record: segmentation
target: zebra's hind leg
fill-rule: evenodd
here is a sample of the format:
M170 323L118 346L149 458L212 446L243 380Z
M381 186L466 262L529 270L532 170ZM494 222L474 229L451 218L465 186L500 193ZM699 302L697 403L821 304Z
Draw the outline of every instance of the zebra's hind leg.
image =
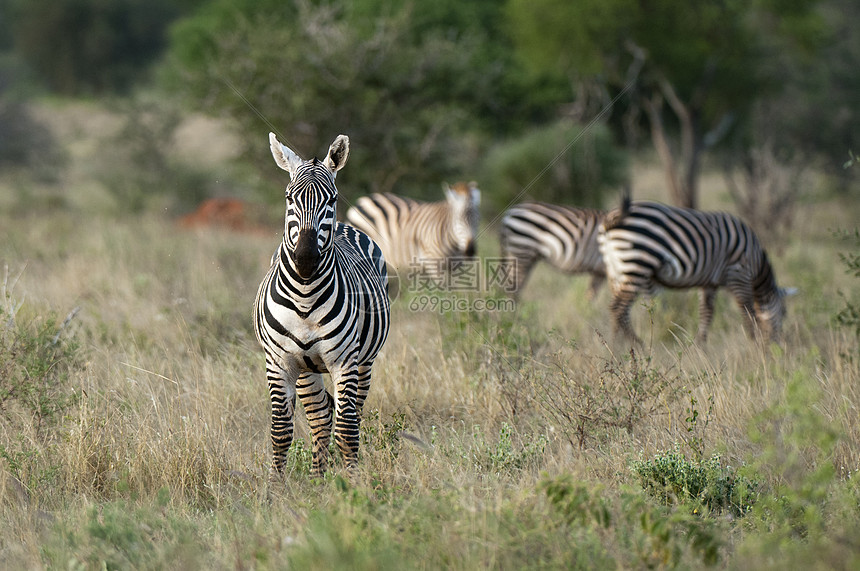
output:
M610 311L613 317L614 330L616 335L620 334L629 341L638 345L642 344L641 340L636 335L632 327L630 316L630 309L632 304L636 297L636 292L623 289L613 292L610 304Z
M586 293L586 298L589 302L595 300L601 287L606 280L606 276L604 274L595 273L591 274L591 275L588 289Z
M699 324L696 338L696 342L703 345L707 340L708 332L713 319L714 308L717 291L716 287L703 287L700 291L699 318Z
M296 386L297 392L307 417L312 436L313 445L312 475L321 476L327 468L329 456L329 445L332 428L334 407L332 398L325 388L322 374L305 371L300 374Z
M272 463L272 475L283 475L287 452L293 441L294 417L296 397L296 375L293 371L284 369L277 364L267 355L266 361L267 375L271 404L271 437L273 454Z

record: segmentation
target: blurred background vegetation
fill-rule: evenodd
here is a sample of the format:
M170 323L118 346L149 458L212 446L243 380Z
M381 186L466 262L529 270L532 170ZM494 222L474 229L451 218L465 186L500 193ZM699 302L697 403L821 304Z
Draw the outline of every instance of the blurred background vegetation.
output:
M269 164L266 131L273 130L305 156L323 153L338 132L348 133L353 143L350 169L341 190L347 200L370 191L392 191L421 198L438 198L440 182L471 178L480 181L487 210L497 211L518 198L606 206L603 194L631 181L628 156L653 156L663 168L667 193L676 204L698 205L701 171L706 165L724 172L735 199L755 224L802 196L801 172L813 168L831 178L833 190L844 193L855 170L841 168L860 131L860 37L852 31L860 6L850 0L771 0L706 2L607 0L491 0L418 2L409 0L278 0L0 0L0 164L5 172L36 172L43 189L59 177L67 150L57 147L50 122L41 121L33 105L61 106L68 100L93 102L122 118L98 174L114 210L135 212L154 207L181 214L207 196L233 194L275 204L282 176ZM190 159L174 151L178 133L191 115L215 118L233 135L227 142L199 141L200 152ZM218 144L230 148L219 154L206 148ZM213 160L221 162L217 175L211 174ZM64 203L61 192L50 203Z

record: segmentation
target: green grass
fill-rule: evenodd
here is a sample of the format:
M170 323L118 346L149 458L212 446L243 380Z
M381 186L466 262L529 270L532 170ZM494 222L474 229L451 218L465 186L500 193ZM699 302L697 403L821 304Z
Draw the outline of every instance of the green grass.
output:
M263 359L251 329L251 303L278 237L211 231L185 232L157 211L122 218L74 205L22 204L0 215L6 237L0 246L3 309L0 321L0 562L7 568L369 569L496 568L851 568L860 565L860 351L856 331L835 318L846 302L838 293L857 291L857 278L840 268L839 252L847 246L829 231L860 219L860 205L830 197L804 205L796 230L774 262L780 283L802 288L791 302L783 346L753 347L743 335L740 313L722 293L709 345L696 348L687 336L696 329L694 294L671 292L634 308L634 324L649 349L634 354L611 341L605 288L592 303L584 298L588 278L569 278L539 266L516 312L446 314L411 311L404 299L392 307L392 334L377 362L362 430L360 462L352 473L337 468L319 480L310 476L309 429L301 411L284 481L269 480L269 409ZM493 253L495 233L482 236L481 252ZM80 180L71 193L87 194Z

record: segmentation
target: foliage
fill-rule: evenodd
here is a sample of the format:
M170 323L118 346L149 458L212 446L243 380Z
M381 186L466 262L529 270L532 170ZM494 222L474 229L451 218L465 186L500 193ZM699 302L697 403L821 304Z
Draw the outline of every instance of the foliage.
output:
M860 278L860 236L860 228L855 228L853 234L846 231L840 235L843 240L856 248L854 251L845 252L839 254L840 259L845 269L846 273L852 275L856 278ZM836 314L835 319L838 324L845 327L852 328L857 338L860 339L860 302L851 299L843 292L841 295L844 301L844 307Z
M22 304L14 301L7 289L9 268L3 285L0 312L0 404L0 430L17 434L17 438L0 441L0 455L13 478L27 487L46 485L54 479L57 469L51 458L51 448L56 445L56 432L80 396L69 384L70 371L76 366L78 344L72 339L66 339L62 334L74 312L58 328L54 314L33 317L23 321ZM27 437L35 430L35 439Z
M560 433L565 436L571 445L583 450L594 441L603 441L614 431L622 430L628 434L633 434L635 428L648 419L660 414L664 402L673 402L680 386L678 373L653 365L651 357L644 357L631 350L629 354L621 358L614 357L604 361L596 379L591 379L583 372L570 370L563 353L552 354L553 369L535 380L537 400L542 411Z
M26 75L11 57L4 57L0 51L0 131L3 135L0 139L0 167L7 169L18 167L27 168L39 178L51 180L55 175L62 160L62 152L51 134L49 128L35 117L25 103L26 91L18 88L18 84L22 81L22 77Z
M74 95L97 93L124 92L139 81L144 71L162 51L165 45L165 31L168 23L202 0L158 0L152 1L130 0L12 0L10 10L11 21L10 26L17 52L36 70L53 92Z
M732 122L744 116L751 103L782 86L781 76L762 73L775 53L784 59L813 43L821 27L814 8L819 1L745 3L726 1L693 4L667 0L642 5L628 0L569 2L562 0L510 0L506 7L520 57L532 63L536 73L563 73L579 86L589 79L626 96L628 116L624 121L629 138L634 138L641 111L645 113L652 141L662 161L670 194L677 205L696 207L702 152L722 139ZM596 90L601 108L610 99L604 88Z
M76 397L68 385L69 372L74 366L78 347L75 341L66 339L61 336L66 323L58 328L55 315L38 316L21 324L20 306L7 296L0 310L0 318L4 322L0 331L0 409L6 420L13 420L10 414L16 407L22 407L35 426L47 429L61 422L65 413L74 403Z
M602 488L590 489L582 483L576 482L567 474L554 479L546 479L540 483L540 489L545 493L557 516L561 517L572 533L578 528L584 528L603 536L602 541L619 544L624 548L615 554L617 559L604 562L600 568L661 568L670 569L690 564L689 557L709 566L719 563L722 541L715 525L709 520L691 516L682 512L668 512L664 509L647 504L639 495L624 492L618 500L610 501L601 496Z
M535 438L524 438L518 446L514 444L512 427L504 421L499 431L498 441L494 444L487 442L479 425L473 426L473 436L475 440L475 444L470 454L472 462L481 469L500 474L506 474L518 472L530 465L541 461L548 442L545 436L541 435Z
M467 8L440 13L433 3L385 2L382 18L372 7L379 3L329 2L318 6L308 2L237 2L217 0L173 28L169 63L162 80L190 103L206 111L233 117L246 134L247 152L258 165L268 164L266 130L276 131L302 156L320 155L339 132L351 136L350 167L342 191L348 199L369 191L393 191L436 200L440 182L452 178L474 178L475 136L481 121L495 120L513 98L500 96L499 84L504 82L505 67L487 60L498 59L482 25L476 24Z
M115 197L122 212L132 214L155 210L182 211L191 209L212 193L210 187L215 184L210 174L198 167L192 167L177 160L171 142L181 118L179 109L152 98L138 96L115 104L117 109L124 119L124 124L103 151L102 155L105 159L99 170L99 177L111 194Z
M707 459L689 460L676 448L672 451L655 454L652 459L634 461L631 466L643 489L665 505L671 505L677 502L688 505L692 503L696 511L700 505L712 513L727 512L734 516L741 516L746 514L754 504L759 492L759 485L754 481L739 473L735 468L724 464L720 455L716 453Z
M619 187L628 177L626 156L613 142L611 134L605 125L595 124L584 127L565 120L535 129L518 138L497 144L489 151L483 165L481 189L486 189L493 207L500 211L522 200L534 200L573 205L598 207L603 206L603 191Z

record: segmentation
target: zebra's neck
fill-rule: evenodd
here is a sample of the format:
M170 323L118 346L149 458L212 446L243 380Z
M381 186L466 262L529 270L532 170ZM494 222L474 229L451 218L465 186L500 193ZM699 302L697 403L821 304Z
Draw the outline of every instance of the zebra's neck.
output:
M760 268L758 274L753 281L753 297L760 306L767 307L778 302L780 296L773 271L766 253L762 251Z

